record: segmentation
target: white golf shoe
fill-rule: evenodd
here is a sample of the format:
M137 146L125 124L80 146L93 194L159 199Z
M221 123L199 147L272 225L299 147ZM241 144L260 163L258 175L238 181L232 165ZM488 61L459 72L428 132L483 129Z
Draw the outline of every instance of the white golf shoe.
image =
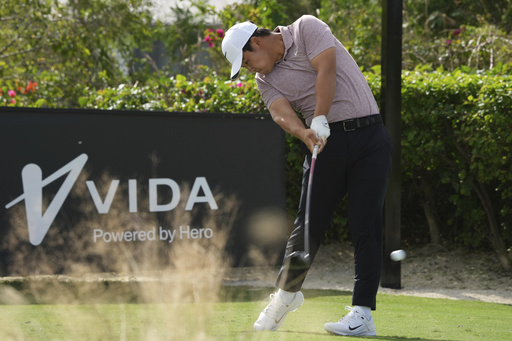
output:
M345 309L350 311L350 313L343 317L339 322L331 323L326 323L324 327L326 331L332 334L347 336L377 336L374 322L372 318L367 318L363 311L357 307L352 308L347 305Z
M267 307L261 312L258 319L254 324L254 329L257 331L274 331L278 329L283 323L287 314L298 309L304 301L304 296L300 291L295 293L295 295L291 301L287 303L283 302L280 296L275 294L270 295L271 301Z

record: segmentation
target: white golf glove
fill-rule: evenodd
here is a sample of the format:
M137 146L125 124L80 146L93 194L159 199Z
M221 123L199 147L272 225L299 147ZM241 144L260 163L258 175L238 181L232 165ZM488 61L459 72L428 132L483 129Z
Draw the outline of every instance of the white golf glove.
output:
M325 115L321 115L316 117L312 120L310 128L314 131L316 132L317 137L321 138L325 143L325 141L330 135L330 130L329 125L327 119Z

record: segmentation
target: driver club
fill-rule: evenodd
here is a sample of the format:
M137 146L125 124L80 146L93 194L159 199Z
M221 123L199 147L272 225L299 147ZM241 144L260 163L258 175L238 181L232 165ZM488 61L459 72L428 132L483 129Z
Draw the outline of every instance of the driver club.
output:
M311 202L311 196L313 179L314 169L318 152L319 145L315 145L313 151L311 161L309 177L307 191L305 212L304 231L304 251L295 251L291 253L288 257L290 262L290 269L294 270L298 270L307 269L311 266L312 261L311 257L309 253L309 218Z

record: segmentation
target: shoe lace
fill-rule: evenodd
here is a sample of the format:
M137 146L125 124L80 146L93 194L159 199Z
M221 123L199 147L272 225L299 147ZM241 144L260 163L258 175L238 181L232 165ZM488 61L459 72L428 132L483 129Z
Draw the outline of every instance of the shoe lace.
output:
M349 323L351 322L359 319L358 314L353 307L347 306L346 305L345 310L351 311L347 315L342 318L341 318L339 322L344 322Z
M276 317L278 312L283 306L284 305L280 298L275 295L276 294L271 294L270 297L271 301L268 306L264 309L264 313L268 316L272 318Z

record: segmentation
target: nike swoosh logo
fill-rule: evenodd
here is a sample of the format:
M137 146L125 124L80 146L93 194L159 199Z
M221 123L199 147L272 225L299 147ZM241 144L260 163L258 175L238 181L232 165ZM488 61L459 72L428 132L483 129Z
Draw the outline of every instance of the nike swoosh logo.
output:
M361 327L363 325L358 325L360 326L354 327L349 326L349 330L352 331L357 329Z
M282 316L281 317L278 321L276 318L275 323L275 324L279 324L282 319L287 315L285 314Z

